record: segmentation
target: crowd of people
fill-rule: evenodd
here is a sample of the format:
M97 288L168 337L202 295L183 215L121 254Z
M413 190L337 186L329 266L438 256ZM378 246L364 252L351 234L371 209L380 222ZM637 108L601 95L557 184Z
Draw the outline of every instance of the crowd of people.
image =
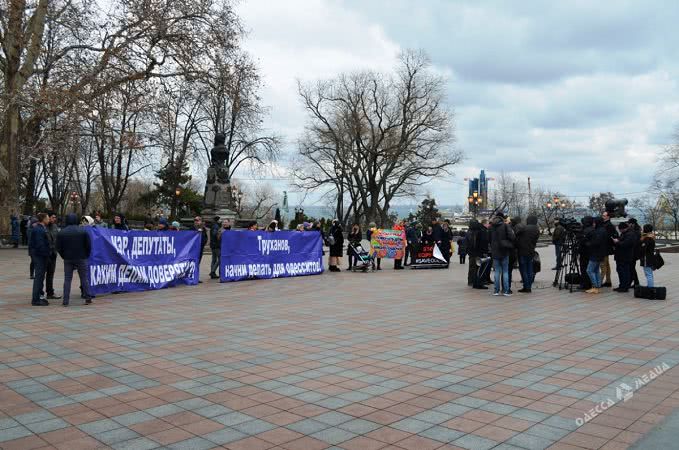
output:
M418 221L407 224L404 220L391 228L405 231L404 258L394 260L394 269L399 270L413 263L420 246L436 244L449 265L453 250L456 242L460 264L465 264L469 255L467 282L473 289L488 289L488 285L494 285L494 295L511 296L513 271L518 266L522 284L521 293L531 293L539 257L535 249L541 233L536 216L527 216L525 223L518 217L510 218L500 212L488 220L471 220L468 230L459 233L452 230L449 221L434 220L426 229ZM31 260L29 271L33 280L32 305L47 306L50 300L62 299L63 306L69 306L73 272L77 271L80 278L81 296L85 304L91 304L93 296L87 290L87 260L92 252L89 234L82 227L99 227L126 231L130 229L124 214L114 214L110 224L103 220L101 213L79 218L74 214L66 215L62 223L54 213L49 212L22 218L12 214L12 244L26 243ZM639 283L637 265L641 266L648 286L654 287L655 238L652 225L641 226L632 218L614 227L607 212L600 217L584 216L577 249L581 276L580 288L588 293L599 293L602 287L612 287L610 256L615 261L619 284L615 291L626 292ZM295 227L298 232L318 231L329 249L329 272L339 272L342 258L346 253L349 271L357 262L359 248L364 237L369 241L377 228L376 223L370 223L364 234L360 224L353 224L346 237L340 222L334 219L326 233L322 230L319 222L305 222ZM177 221L170 222L162 216L155 219L146 219L143 230L165 231L190 230L201 233L200 261L208 241L211 255L210 279L219 279L222 234L232 229L231 219L213 218L210 228L206 228L200 215L195 217L192 226L184 227ZM553 270L561 270L566 229L556 220L552 236L557 262ZM64 275L63 298L55 293L54 278L58 256L64 260ZM271 232L278 231L278 222L273 220L263 230ZM380 257L371 261L374 270L382 270ZM256 221L247 224L247 230L260 230ZM491 282L491 267L496 275Z

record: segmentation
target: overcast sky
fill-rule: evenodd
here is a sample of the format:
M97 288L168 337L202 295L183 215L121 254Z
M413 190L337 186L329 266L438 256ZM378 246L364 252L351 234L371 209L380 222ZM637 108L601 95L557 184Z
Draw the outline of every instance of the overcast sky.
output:
M262 100L272 109L267 126L286 137L286 152L296 152L295 142L307 120L296 93L296 80L330 79L339 73L365 69L390 71L401 48L422 48L430 55L435 69L448 77L449 102L455 113L457 148L465 152L466 159L455 171L455 176L427 185L439 204L462 204L466 197L465 177L474 176L484 167L491 177L504 171L522 179L530 176L534 185L542 185L576 197L603 190L619 194L645 191L652 176L658 151L670 142L679 122L679 32L679 3L661 0L600 2L590 1L486 1L418 0L245 0L238 8L249 33L245 45L260 65L266 85ZM285 183L276 182L275 187L285 190ZM314 203L313 195L304 204Z

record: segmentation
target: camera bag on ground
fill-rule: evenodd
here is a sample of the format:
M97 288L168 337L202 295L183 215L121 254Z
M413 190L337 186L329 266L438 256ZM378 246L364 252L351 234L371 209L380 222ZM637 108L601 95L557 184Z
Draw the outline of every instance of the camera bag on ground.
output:
M635 298L639 298L651 300L666 300L666 287L655 287L635 286L634 290L634 294Z

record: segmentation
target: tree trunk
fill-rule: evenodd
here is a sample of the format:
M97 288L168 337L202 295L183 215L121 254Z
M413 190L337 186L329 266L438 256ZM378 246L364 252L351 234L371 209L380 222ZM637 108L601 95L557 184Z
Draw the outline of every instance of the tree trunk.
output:
M10 230L10 213L19 211L18 185L18 151L20 120L20 113L18 105L14 101L10 101L5 112L5 129L4 134L0 148L0 229L3 234L9 234Z

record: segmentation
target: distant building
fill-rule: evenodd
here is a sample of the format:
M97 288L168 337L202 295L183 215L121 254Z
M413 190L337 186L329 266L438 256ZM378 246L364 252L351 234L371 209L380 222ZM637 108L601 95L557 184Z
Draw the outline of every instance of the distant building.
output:
M482 169L478 178L469 179L469 196L473 196L475 191L481 200L481 205L488 206L488 186L489 178L486 177L485 171L486 170Z

